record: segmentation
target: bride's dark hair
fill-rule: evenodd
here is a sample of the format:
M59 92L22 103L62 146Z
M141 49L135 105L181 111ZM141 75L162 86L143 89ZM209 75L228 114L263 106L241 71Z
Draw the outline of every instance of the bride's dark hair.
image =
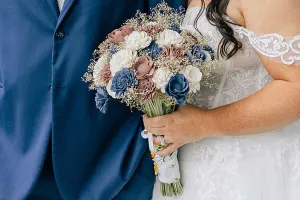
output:
M211 24L217 27L217 28L223 37L219 45L219 49L218 53L224 58L228 59L232 57L238 50L242 48L242 43L234 37L234 33L233 29L228 25L230 24L239 25L232 22L224 17L226 14L226 10L228 6L230 0L212 0L206 7L205 1L201 0L202 5L200 10L194 22L194 26L197 31L201 34L197 27L197 23L201 15L204 13L204 12L206 8L206 17L210 23Z

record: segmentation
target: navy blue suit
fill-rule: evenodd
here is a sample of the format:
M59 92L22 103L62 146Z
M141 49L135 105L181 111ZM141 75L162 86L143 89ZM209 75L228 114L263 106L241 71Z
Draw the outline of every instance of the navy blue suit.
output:
M140 137L142 127L141 114L137 112L131 113L127 107L117 102L109 102L108 115L103 115L96 109L94 101L94 92L88 91L88 86L80 79L86 71L93 51L109 32L117 28L127 19L134 16L138 9L144 12L148 11L150 6L154 6L160 0L65 0L65 4L60 14L56 0L0 0L0 200L22 200L27 198L39 185L44 170L51 169L53 178L61 199L72 200L151 199L154 180L152 164L147 147L147 142ZM169 0L170 5L176 7L182 6L184 0ZM38 191L47 194L47 187ZM50 162L44 162L48 153Z

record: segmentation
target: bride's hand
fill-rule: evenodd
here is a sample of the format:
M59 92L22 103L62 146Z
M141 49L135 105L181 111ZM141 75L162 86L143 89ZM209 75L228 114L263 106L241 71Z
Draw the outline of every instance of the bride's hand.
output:
M185 144L192 142L197 141L207 136L212 131L209 128L212 121L207 119L209 111L207 110L202 110L196 107L190 105L186 105L186 106L179 108L179 110L171 114L152 118L148 118L144 115L144 120L145 128L150 132L156 135L164 136L164 142L170 145L166 149L157 153L157 155L161 156L165 156L173 152L180 147ZM160 137L154 137L154 143L161 144Z

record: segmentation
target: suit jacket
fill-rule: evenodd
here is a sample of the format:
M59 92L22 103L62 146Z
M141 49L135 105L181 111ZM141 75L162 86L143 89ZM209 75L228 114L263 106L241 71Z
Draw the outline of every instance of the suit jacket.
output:
M151 199L152 190L154 182L152 163L147 150L147 142L140 137L140 132L143 128L141 114L137 112L132 113L125 105L117 102L109 102L108 114L104 115L95 108L94 92L89 91L86 83L82 82L81 78L86 71L94 50L109 32L119 27L127 19L134 16L138 9L144 12L148 11L150 6L154 6L160 0L66 0L61 12L59 12L56 0L0 0L0 200L23 200L29 194L37 180L42 169L49 140L52 140L53 167L58 188L63 198L67 200L92 200L96 199L107 200L117 197L121 199ZM170 5L176 7L183 5L183 0L169 0ZM134 177L134 182L129 180Z

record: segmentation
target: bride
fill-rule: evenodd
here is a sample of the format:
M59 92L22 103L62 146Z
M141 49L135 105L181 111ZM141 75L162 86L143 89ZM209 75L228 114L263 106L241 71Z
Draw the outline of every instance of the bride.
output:
M189 4L183 26L191 27L200 34L212 36L211 46L219 53L219 59L224 63L224 67L215 71L215 77L212 81L213 88L203 88L195 97L191 99L188 105L169 115L150 119L144 118L145 125L148 131L164 137L155 138L156 143L166 142L170 146L157 154L165 155L179 148L179 160L184 188L184 193L179 197L161 197L158 184L155 185L153 200L175 199L192 200L300 200L300 45L300 0L294 0L230 0L212 0L211 2L202 0L193 0Z

